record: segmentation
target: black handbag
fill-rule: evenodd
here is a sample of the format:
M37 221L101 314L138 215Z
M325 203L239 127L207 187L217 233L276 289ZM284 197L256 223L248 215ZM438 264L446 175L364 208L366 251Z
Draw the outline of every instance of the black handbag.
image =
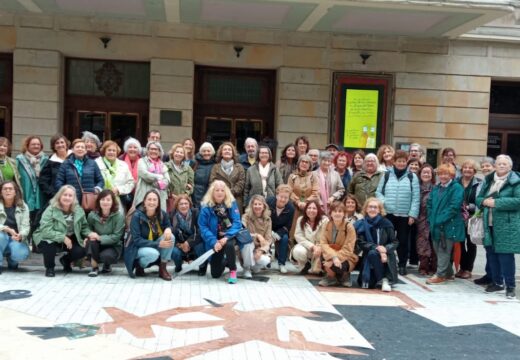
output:
M244 228L243 228L237 232L234 236L238 244L242 244L243 245L248 244L253 242L252 236L251 235L248 229Z

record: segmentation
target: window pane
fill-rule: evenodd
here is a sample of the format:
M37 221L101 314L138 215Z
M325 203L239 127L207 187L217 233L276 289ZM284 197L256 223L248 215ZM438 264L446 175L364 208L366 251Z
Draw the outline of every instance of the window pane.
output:
M231 119L226 119L206 118L206 137L205 141L211 142L216 150L222 143L226 141L230 141L232 129L232 123Z
M208 87L207 91L208 101L213 102L226 102L252 104L262 104L262 78L246 77L235 77L215 75L210 75L208 78Z
M134 137L136 136L136 131L137 125L138 115L130 114L110 114L110 118L111 122L110 126L111 132L111 139L119 144L121 148L127 138L131 136Z
M511 133L507 135L507 149L506 154L507 154L512 158L513 164L513 170L518 171L520 170L520 145L519 147L520 141L520 134L518 133Z
M236 129L237 147L239 152L244 151L243 146L246 138L251 137L259 141L262 139L262 120L250 120L252 121L237 119L236 124Z
M0 136L6 136L5 130L6 118L7 114L6 113L6 108L4 107L0 107Z
M106 114L102 113L78 112L79 119L80 133L80 137L83 131L89 131L97 135L101 141L105 141L105 126Z

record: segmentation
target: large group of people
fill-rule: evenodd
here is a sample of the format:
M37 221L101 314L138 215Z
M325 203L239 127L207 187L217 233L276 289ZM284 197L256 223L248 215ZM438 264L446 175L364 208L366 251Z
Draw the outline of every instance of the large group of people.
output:
M209 251L212 255L194 264L199 275L206 275L209 264L212 278L220 278L228 268L227 282L236 283L239 275L248 279L272 266L283 274L292 271L323 276L319 286L352 286L351 272L358 269L357 286L391 291L399 276L406 276L410 267L418 266L418 274L430 285L442 284L458 278L471 280L477 249L467 229L468 216L482 216L486 259L486 275L473 281L485 287L486 292L506 291L507 297L515 297L515 254L520 253L520 174L512 170L512 159L507 155L456 164L456 150L447 147L441 151L441 164L435 168L426 162L424 148L419 144L411 144L407 152L384 143L374 154L359 150L349 153L336 144L329 144L322 150L312 148L307 137L301 136L283 148L279 161L274 162L273 149L250 138L246 139L242 155L231 142L223 142L217 150L207 141L197 150L194 139L186 139L165 151L161 144L159 131L151 131L145 147L136 139L129 137L121 147L111 139L102 143L95 134L88 132L71 142L60 133L52 137L50 143L52 154L46 156L40 136L29 136L23 141L21 153L14 159L9 157L11 145L8 139L0 138L0 266L6 257L8 269L15 269L29 256L30 250L43 253L45 276L55 277L55 255L63 253L59 260L65 272L71 272L76 265L90 264L90 277L111 273L113 266L122 256L130 277L146 276L145 268L158 265L160 279L172 280L167 263L172 262L176 273Z

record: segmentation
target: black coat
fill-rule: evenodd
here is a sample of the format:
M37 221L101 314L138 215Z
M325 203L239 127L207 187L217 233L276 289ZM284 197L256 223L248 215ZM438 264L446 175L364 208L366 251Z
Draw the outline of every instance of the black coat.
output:
M179 227L177 219L173 211L170 216L171 221L172 231L175 237L175 244L176 246L187 241L191 249L194 249L198 244L202 243L202 239L198 225L198 218L199 210L193 207L192 212L191 224L190 229L192 233L191 235L187 234L183 231Z
M209 180L212 168L215 164L214 157L209 160L205 160L199 155L201 154L196 154L195 159L196 159L196 163L194 167L194 190L192 195L193 205L198 208L202 199L206 192L209 186Z
M39 186L42 193L43 194L42 205L44 207L56 193L56 190L54 185L61 165L63 163L55 161L48 160L42 169L38 181Z
M280 215L277 215L276 208L276 197L272 196L274 197L270 197L266 200L271 212L272 231L276 232L281 237L289 233L291 228L295 210L293 205L290 200L283 210Z

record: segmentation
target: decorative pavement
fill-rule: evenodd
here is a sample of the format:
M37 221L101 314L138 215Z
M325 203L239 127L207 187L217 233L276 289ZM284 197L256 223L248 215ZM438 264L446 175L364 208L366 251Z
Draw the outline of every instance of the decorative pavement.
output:
M130 279L122 267L115 268L113 274L91 278L87 277L88 269L76 270L68 275L58 270L55 278L44 278L42 267L34 260L15 272L4 269L0 279L0 359L235 359L239 360L296 359L519 359L520 355L520 300L506 300L504 293L488 294L470 281L458 279L445 285L426 286L423 278L413 271L399 282L391 293L355 288L320 288L316 286L318 278L295 275L282 275L273 269L252 280L240 279L236 285L190 273L166 282L158 278L156 272L148 270L147 278Z

